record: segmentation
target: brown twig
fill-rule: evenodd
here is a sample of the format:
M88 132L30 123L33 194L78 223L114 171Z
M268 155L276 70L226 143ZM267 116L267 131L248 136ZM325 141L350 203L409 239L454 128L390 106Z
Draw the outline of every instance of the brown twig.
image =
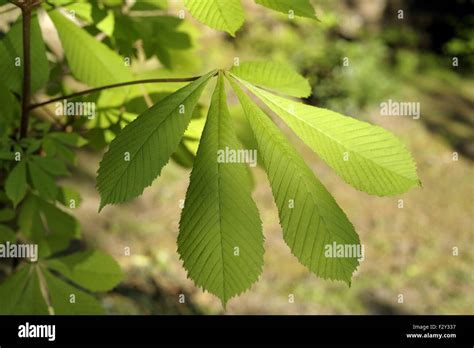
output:
M68 95L55 98L39 103L30 105L29 110L31 110L48 104L66 99L74 98L83 95L103 90L115 88L132 85L138 84L153 83L172 83L191 82L196 80L201 77L199 76L195 77L183 78L163 78L151 79L137 80L108 85L98 87L78 92Z
M33 9L41 3L41 0L8 0L13 4L20 8L22 11L22 27L23 59L23 69L22 97L21 99L22 107L20 127L20 139L27 136L29 119L29 107L31 91L31 73L30 50L30 39L31 17Z

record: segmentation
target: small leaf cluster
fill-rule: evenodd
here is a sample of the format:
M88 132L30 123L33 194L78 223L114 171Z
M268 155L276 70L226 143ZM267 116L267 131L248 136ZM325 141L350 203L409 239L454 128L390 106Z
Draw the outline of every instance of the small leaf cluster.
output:
M80 225L74 216L68 212L78 207L81 201L79 193L70 187L57 185L56 178L70 176L69 167L75 163L75 149L85 145L86 140L75 133L52 131L49 123L41 123L35 128L36 134L18 141L10 138L2 139L2 149L0 153L0 167L7 175L2 178L2 190L0 194L0 242L7 250L11 244L37 245L37 260L32 261L25 259L15 267L13 272L0 286L0 314L95 314L103 312L103 308L91 292L110 290L120 282L122 275L120 268L113 258L97 250L80 250L70 249L73 242L81 239Z

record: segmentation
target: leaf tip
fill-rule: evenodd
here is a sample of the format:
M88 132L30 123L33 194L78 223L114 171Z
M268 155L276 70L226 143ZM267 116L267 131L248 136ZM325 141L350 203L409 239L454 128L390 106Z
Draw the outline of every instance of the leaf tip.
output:
M100 204L98 209L98 213L100 213L107 204L107 202L105 202L102 200L101 199Z

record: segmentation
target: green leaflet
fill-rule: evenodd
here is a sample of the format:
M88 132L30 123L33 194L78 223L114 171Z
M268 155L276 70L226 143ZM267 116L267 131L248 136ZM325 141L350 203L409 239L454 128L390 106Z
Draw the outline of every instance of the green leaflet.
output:
M26 193L27 186L26 173L26 166L25 161L20 161L13 169L9 174L6 180L5 185L5 191L8 198L12 200L14 207L22 200Z
M163 167L168 161L171 155L175 152L190 121L193 111L204 88L209 80L216 72L212 71L170 95L161 100L126 126L112 142L108 151L102 159L98 173L97 185L101 198L100 210L107 204L114 204L126 201L137 196L159 176Z
M55 314L102 314L103 310L99 302L92 296L80 289L69 284L60 277L66 277L84 288L95 291L103 291L111 289L121 281L122 277L121 271L115 260L99 251L86 251L54 259L46 260L46 265L55 271L61 273L59 277L47 270L41 263L31 264L22 267L0 285L0 314L23 314L27 315L36 314L48 314L48 308L44 295L40 289L40 275L41 273L45 291L51 304L50 310Z
M22 36L22 21L20 17L11 28L4 38L0 42L0 74L4 85L13 91L21 95L22 91L23 61ZM46 55L45 46L36 14L31 17L31 35L30 39L31 45L30 49L31 61L31 92L34 92L43 87L48 80L49 74L49 64Z
M94 297L56 277L52 273L47 270L44 270L44 275L47 285L52 307L54 310L54 314L59 315L81 315L86 314L90 315L103 314L103 310L99 302ZM74 301L72 301L72 296L74 296Z
M93 24L101 31L108 36L111 37L113 36L114 32L115 19L113 11L99 8L98 3L76 2L69 2L65 8L69 11L74 11L75 15L88 24Z
M31 157L34 162L45 172L53 176L68 176L69 172L64 162L56 158L33 155Z
M16 235L14 231L9 227L5 225L0 224L0 243L2 243L2 244L8 241L14 243L16 239Z
M59 272L82 287L94 291L108 291L115 287L121 280L123 276L120 268L115 260L103 252L96 250L89 250L91 251L79 252L67 256L51 259L46 262L49 267Z
M76 190L71 187L61 187L56 198L58 202L70 208L77 208L81 204L82 200L80 195Z
M125 65L125 61L116 53L82 29L76 25L56 10L49 12L50 19L51 18L57 30L66 56L68 60L69 66L75 77L91 86L99 86L132 80L132 74L129 68Z
M133 5L132 9L138 11L154 10L159 9L163 9L167 8L168 5L167 0L140 0Z
M352 274L358 265L358 256L350 257L326 257L325 251L328 245L349 245L355 248L359 245L359 238L347 217L330 194L318 180L274 123L251 100L231 78L229 80L238 97L252 128L258 146L258 150L271 185L273 194L277 205L285 241L299 261L317 275L323 278L342 280L350 284Z
M48 314L47 307L43 299L39 284L39 279L36 271L36 267L30 264L23 267L4 281L0 286L0 314L5 315L25 315L29 314L40 315L44 315Z
M241 27L245 20L242 6L240 0L185 0L186 7L193 16L201 22L212 28L228 32L230 35L235 36L235 32Z
M2 80L0 82L0 106L1 104L0 111L0 139L6 134L8 127L12 121L13 117L14 107L15 102L12 95L7 87ZM0 69L6 64L1 64Z
M400 140L391 133L380 127L342 115L330 110L310 106L274 95L242 81L249 90L262 100L270 109L282 118L285 122L298 136L348 183L358 189L368 193L382 196L400 194L420 185L415 164L410 154Z
M274 62L244 62L237 66L233 66L231 72L238 77L255 85L288 95L296 97L307 97L311 95L311 88L307 80L285 64Z
M66 145L73 147L81 147L87 144L87 140L75 133L53 132L46 135L50 138L52 138Z
M212 100L207 119L195 161L180 222L180 231L178 239L178 251L190 278L197 284L220 298L224 306L229 299L245 291L258 279L263 267L263 237L260 220L257 208L251 197L251 183L244 164L234 163L218 163L218 151L228 149L239 149L237 138L233 130L227 106L223 79L220 75Z
M2 208L4 209L0 209L0 222L7 221L11 221L15 216L15 212L13 209L7 208Z
M38 244L39 256L44 257L48 256L53 253L64 250L69 244L72 239L80 235L80 227L76 219L54 205L34 195L30 194L25 199L21 206L18 222L20 234L28 240Z
M34 161L28 161L28 168L30 176L32 182L34 187L38 190L40 196L46 199L53 199L56 197L58 190L55 180L46 172Z
M308 0L255 0L256 3L262 5L266 7L286 14L294 13L294 15L299 16L311 18L316 18L313 7Z

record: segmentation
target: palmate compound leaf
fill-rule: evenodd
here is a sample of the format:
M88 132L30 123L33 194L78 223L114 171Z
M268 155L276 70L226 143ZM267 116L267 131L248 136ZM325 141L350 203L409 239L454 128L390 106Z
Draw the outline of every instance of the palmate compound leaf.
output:
M315 176L278 128L265 114L245 93L231 77L229 80L238 97L251 126L257 143L258 150L271 185L274 198L278 209L285 242L299 261L317 275L323 278L341 280L350 284L352 274L359 264L358 259L361 255L356 252L340 256L328 251L335 246L355 251L360 250L359 238L353 226L344 213L330 194Z
M398 138L391 133L380 127L342 115L333 111L307 105L272 94L241 80L244 85L273 111L315 152L340 176L348 183L359 190L372 194L382 196L400 194L420 185L416 171L416 167L411 155Z
M178 239L178 251L190 278L198 285L220 298L224 306L229 299L247 290L258 278L262 270L263 262L263 235L257 207L251 197L251 182L245 165L241 163L224 163L218 158L226 149L237 150L239 145L231 123L229 112L227 108L223 77L220 75L213 97L190 179L190 183L180 221L180 231Z
M103 314L103 310L96 298L82 289L97 291L107 291L116 286L122 280L122 273L116 261L108 255L96 250L90 250L57 258L42 260L46 263L37 263L20 266L18 270L0 284L0 314L23 314L28 315L53 313L59 315L84 314ZM82 288L71 285L71 281ZM43 293L39 282L42 281ZM55 271L54 275L51 270Z
M200 78L161 100L125 127L112 142L108 151L102 159L98 173L97 185L101 198L100 210L107 204L116 204L136 197L159 176L163 167L168 161L171 155L175 152L190 121L194 109L203 90L210 78L214 75L216 71L212 71Z
M184 0L187 8L193 17L212 28L228 32L230 35L235 36L235 32L241 27L245 19L243 9L240 0Z
M232 67L231 72L238 77L255 85L288 95L296 97L308 97L311 93L311 88L309 83L307 80L285 64L274 62L243 62L236 66Z
M314 10L309 0L255 0L256 3L266 7L289 15L293 13L294 15L304 17L312 18L316 18Z

